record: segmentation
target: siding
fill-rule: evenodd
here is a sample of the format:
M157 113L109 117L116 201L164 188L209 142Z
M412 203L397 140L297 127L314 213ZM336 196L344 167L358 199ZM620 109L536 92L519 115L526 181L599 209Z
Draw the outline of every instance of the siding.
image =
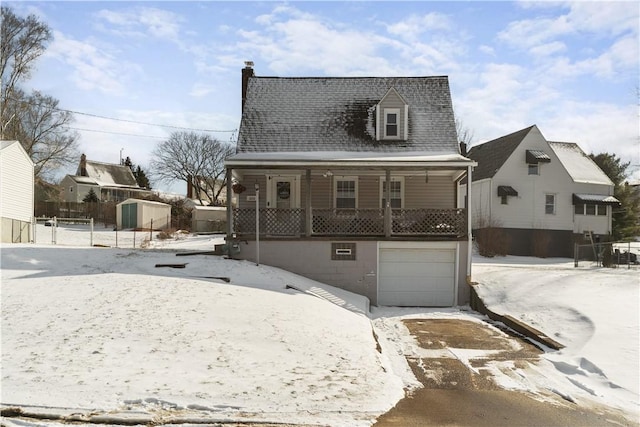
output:
M398 127L399 131L399 140L405 140L408 136L404 133L406 118L405 115L405 103L395 91L390 91L386 97L381 101L378 107L379 109L379 123L377 123L377 131L380 136L379 140L384 138L384 109L395 108L400 110Z
M34 166L27 153L24 151L19 142L8 143L4 140L0 155L0 216L4 218L8 218L26 222L30 222L34 214Z
M449 176L429 176L429 182L425 182L424 175L404 176L404 201L406 209L452 209L456 207L456 185ZM381 204L381 181L385 177L372 175L357 176L358 200L357 206L361 209L379 209ZM324 177L320 175L313 175L311 183L312 208L322 209L333 208L333 196L334 180L347 175L335 175L331 177ZM253 183L257 182L260 186L260 208L266 208L266 180L265 175L245 175L241 181L247 190L239 196L239 208L255 208L255 201L247 201L247 196L254 196ZM304 209L305 205L306 191L305 175L300 176L300 207Z

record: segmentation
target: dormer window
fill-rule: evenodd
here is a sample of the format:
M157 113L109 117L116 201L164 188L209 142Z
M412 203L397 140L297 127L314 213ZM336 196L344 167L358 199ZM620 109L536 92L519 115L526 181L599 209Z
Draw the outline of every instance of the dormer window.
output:
M409 136L409 107L403 98L392 86L380 101L375 107L376 116L375 121L376 140L407 140Z
M385 132L384 137L387 138L394 138L394 139L399 137L399 122L400 110L395 108L393 109L384 109L385 125Z

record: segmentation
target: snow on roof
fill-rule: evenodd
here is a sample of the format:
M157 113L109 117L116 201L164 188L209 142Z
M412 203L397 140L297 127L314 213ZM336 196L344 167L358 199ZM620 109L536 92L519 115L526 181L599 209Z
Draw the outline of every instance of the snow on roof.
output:
M267 152L239 153L227 159L226 163L231 166L241 164L245 162L284 163L297 163L308 165L326 166L328 164L337 164L346 163L353 165L384 162L391 163L458 163L462 165L473 165L472 161L459 154L440 152L427 153L423 152L398 152L392 153L370 152L326 151L316 151L312 152Z
M610 185L614 184L601 169L596 164L592 159L588 157L576 143L562 142L553 142L549 141L550 146L557 156L575 183L576 182L597 184Z
M126 187L132 187L137 188L139 187L131 170L128 166L86 160L85 171L81 171L81 167L78 168L77 176L87 176L95 179L96 183L101 186Z
M459 148L448 80L446 76L427 77L320 77L298 78L266 77L253 77L249 79L238 139L238 152L329 151L333 150L393 152L411 151L459 153ZM408 136L405 140L376 140L375 132L376 108L391 88L407 103L409 113Z

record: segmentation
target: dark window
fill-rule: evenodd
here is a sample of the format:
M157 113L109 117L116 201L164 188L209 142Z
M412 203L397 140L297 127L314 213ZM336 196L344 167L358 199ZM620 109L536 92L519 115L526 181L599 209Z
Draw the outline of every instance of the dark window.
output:
M351 208L356 208L356 192L355 188L356 184L355 181L349 180L338 180L336 183L336 208L340 209Z
M537 164L528 164L528 175L539 175L539 165Z
M398 136L398 119L397 121L398 115L395 113L387 113L386 116L386 136Z
M595 215L596 213L596 205L594 204L586 204L586 215Z
M545 195L545 213L548 214L555 214L555 195L550 194L546 194L548 195Z
M584 205L582 204L577 204L574 206L574 210L575 214L582 215L584 215Z
M605 205L597 205L597 215L599 215L603 216L607 214L607 206Z
M508 196L504 195L502 196L501 197L501 204L503 205L507 205L508 203Z

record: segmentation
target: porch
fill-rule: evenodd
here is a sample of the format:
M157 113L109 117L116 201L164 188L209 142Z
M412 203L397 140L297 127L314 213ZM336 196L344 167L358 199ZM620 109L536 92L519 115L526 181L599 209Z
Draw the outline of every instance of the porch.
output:
M256 236L256 231L261 238L286 238L337 237L366 237L389 238L395 237L432 238L451 240L463 240L467 238L467 221L466 210L461 208L449 209L393 209L389 208L373 209L294 209L260 208L256 216L256 208L233 208L231 233L241 238L251 238Z

